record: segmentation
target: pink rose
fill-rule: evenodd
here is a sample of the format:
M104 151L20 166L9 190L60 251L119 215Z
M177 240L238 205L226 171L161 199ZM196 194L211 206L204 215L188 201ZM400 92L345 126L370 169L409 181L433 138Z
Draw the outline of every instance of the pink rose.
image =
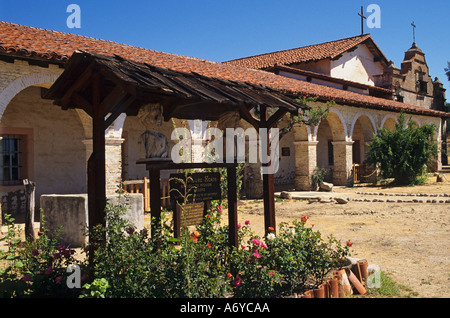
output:
M59 276L55 278L56 285L57 284L58 284L65 278L63 276Z
M253 240L252 238L252 243L257 246L260 246L261 245L261 241L258 239L254 238Z
M245 223L246 225L250 225L250 220L246 220Z
M240 286L242 281L241 280L238 276L233 280L233 285L237 287L238 287Z
M261 255L257 252L255 251L253 254L253 256L259 259L260 257L261 259Z
M22 278L23 281L27 282L31 281L31 274L27 273L29 274L25 274Z

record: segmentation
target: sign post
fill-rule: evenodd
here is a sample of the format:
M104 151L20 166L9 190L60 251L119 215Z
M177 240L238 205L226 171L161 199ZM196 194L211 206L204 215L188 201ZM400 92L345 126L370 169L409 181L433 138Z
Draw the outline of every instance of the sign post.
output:
M139 164L146 164L146 168L149 172L150 180L150 204L152 220L152 235L160 231L161 225L161 201L160 174L160 170L212 168L227 167L228 199L227 197L228 207L229 233L229 245L237 247L238 242L237 231L238 218L237 210L236 163L176 163L166 160L143 159L136 162ZM198 186L198 190L202 189L197 196L197 200L201 199L206 201L198 201L206 203L204 209L208 209L208 200L221 200L220 181L220 175L215 177L213 173L205 173L202 178L193 178ZM181 174L184 181L186 177L186 174ZM171 190L171 197L173 192L177 192Z

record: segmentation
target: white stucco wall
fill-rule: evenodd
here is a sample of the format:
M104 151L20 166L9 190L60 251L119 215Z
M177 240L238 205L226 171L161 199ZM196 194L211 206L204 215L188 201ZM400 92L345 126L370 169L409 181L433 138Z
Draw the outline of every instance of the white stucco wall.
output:
M374 55L369 51L365 45L358 45L354 51L344 53L340 59L330 61L330 76L344 79L370 85L374 85L374 80L373 75L383 74L383 67L380 62L374 62Z

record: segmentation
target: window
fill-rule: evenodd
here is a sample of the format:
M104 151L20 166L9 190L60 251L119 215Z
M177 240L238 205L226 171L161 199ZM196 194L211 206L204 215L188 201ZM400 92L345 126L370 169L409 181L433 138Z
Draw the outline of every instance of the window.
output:
M22 140L20 136L10 136L0 136L0 152L2 157L0 163L0 180L3 184L16 183L21 181L21 144Z
M334 156L332 140L328 140L328 165L334 165Z
M422 80L420 80L419 83L419 93L421 93L426 94L427 92L427 82Z

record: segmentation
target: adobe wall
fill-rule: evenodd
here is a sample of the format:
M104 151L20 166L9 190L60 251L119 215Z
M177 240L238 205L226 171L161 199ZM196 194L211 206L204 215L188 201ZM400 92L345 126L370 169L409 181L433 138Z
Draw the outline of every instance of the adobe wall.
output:
M380 62L374 62L374 56L365 45L358 45L356 49L350 52L344 53L339 59L330 61L330 76L369 85L374 85L374 75L382 74L384 69Z
M4 111L0 121L0 128L3 133L10 133L23 132L28 134L27 148L22 154L26 159L28 167L25 177L36 182L36 199L37 203L40 195L46 193L79 193L86 192L86 175L85 162L86 158L85 147L82 142L84 138L84 131L76 111L72 110L63 111L49 100L40 99L40 88L31 86L23 90L14 97ZM11 203L20 199L13 199L6 193L11 192L18 194L23 190L23 184L14 186L0 186L0 193L2 197L3 209L10 213ZM18 212L23 212L21 205ZM12 195L22 199L21 196Z

